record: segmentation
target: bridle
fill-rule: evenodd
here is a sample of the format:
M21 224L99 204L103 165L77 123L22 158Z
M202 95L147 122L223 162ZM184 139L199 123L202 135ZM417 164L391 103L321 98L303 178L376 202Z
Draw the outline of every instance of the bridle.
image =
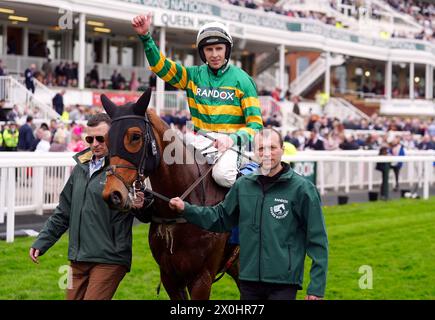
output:
M123 183L129 193L136 197L136 193L140 191L149 193L164 201L169 202L169 198L159 193L147 188L144 181L150 174L153 171L157 168L160 162L160 155L157 147L156 140L152 131L152 125L147 116L129 115L122 116L112 119L112 124L117 121L129 119L139 119L145 122L145 129L141 136L143 143L142 152L138 166L122 164L112 165L108 167L106 175L115 177ZM183 200L195 189L198 184L202 182L209 173L210 173L214 166L213 164L179 197ZM130 186L121 175L117 173L117 169L127 169L136 171L136 178ZM152 170L146 170L147 161L151 161L155 162L151 164ZM151 145L151 154L152 158L149 157L150 155L149 145Z
M128 191L135 196L137 192L141 191L145 189L145 178L149 175L151 171L147 172L146 167L147 161L151 160L155 160L153 167L157 167L159 164L159 154L156 142L149 120L146 116L128 115L127 116L123 116L112 119L112 123L118 121L128 119L138 119L144 121L145 125L145 129L142 133L141 137L143 141L142 153L141 154L139 164L138 166L121 164L115 165L110 165L107 171L107 177L112 175L122 182ZM131 186L127 183L123 177L117 173L117 169L127 169L136 171L136 177ZM151 145L151 152L152 158L149 157L150 155L149 145Z

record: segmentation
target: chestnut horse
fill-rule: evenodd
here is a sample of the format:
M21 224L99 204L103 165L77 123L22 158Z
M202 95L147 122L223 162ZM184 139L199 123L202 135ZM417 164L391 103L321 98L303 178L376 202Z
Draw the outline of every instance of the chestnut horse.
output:
M101 99L105 110L112 119L112 125L108 134L110 164L103 196L112 208L127 209L131 206L130 194L136 183L142 184L144 178L149 177L153 191L170 198L182 195L209 167L208 163L199 164L195 159L194 153L189 152L182 140L173 133L171 141L165 141L164 134L174 132L153 110L147 110L152 90L147 90L136 103L130 103L119 107L102 94ZM234 246L228 245L229 233L217 233L209 232L185 221L180 215L170 209L167 202L155 197L153 217L149 228L149 243L152 254L159 266L161 281L171 299L209 299L212 284L216 276L227 265L226 272L231 275L238 285L238 274L239 270L238 259L229 268L227 263L230 257L234 258ZM187 196L186 201L203 206L213 205L223 200L226 190L215 183L211 175L207 175L203 181ZM164 152L166 147L181 150L185 161L166 164Z

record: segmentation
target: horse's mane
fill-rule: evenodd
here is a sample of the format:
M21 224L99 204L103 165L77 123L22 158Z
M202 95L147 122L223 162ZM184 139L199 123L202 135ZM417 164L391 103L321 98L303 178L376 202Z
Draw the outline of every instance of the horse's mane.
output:
M174 135L177 142L177 143L181 143L183 146L183 150L185 153L187 158L188 157L192 157L189 159L185 159L187 160L191 160L193 158L194 163L198 163L196 162L195 153L195 149L193 148L188 148L185 140L181 138L179 134L169 125L162 119L159 117L154 109L148 109L147 111L147 115L153 127L157 132L162 134L168 130L171 130L173 133L173 137ZM199 152L196 156L202 156ZM188 161L188 164L192 162ZM162 148L163 150L163 145Z

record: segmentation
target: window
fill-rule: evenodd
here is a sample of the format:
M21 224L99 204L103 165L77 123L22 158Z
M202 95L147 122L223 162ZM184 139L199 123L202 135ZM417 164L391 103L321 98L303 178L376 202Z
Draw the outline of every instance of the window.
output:
M297 77L298 77L309 67L310 63L309 64L309 59L305 57L301 57L297 59Z

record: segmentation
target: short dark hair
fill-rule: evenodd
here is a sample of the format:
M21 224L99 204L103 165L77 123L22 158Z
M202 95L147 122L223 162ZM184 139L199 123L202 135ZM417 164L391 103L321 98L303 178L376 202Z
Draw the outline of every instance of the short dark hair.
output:
M273 131L274 132L278 135L279 139L280 146L283 147L283 141L284 143L282 136L282 134L277 130L273 128L264 128L260 130L255 134L258 134L264 136L264 134L266 131L267 130Z
M26 121L26 122L30 122L33 121L33 117L30 115L28 115Z
M93 115L88 119L87 126L90 127L95 127L99 125L99 124L103 122L107 124L109 127L111 124L111 118L105 113L98 113L94 115Z

